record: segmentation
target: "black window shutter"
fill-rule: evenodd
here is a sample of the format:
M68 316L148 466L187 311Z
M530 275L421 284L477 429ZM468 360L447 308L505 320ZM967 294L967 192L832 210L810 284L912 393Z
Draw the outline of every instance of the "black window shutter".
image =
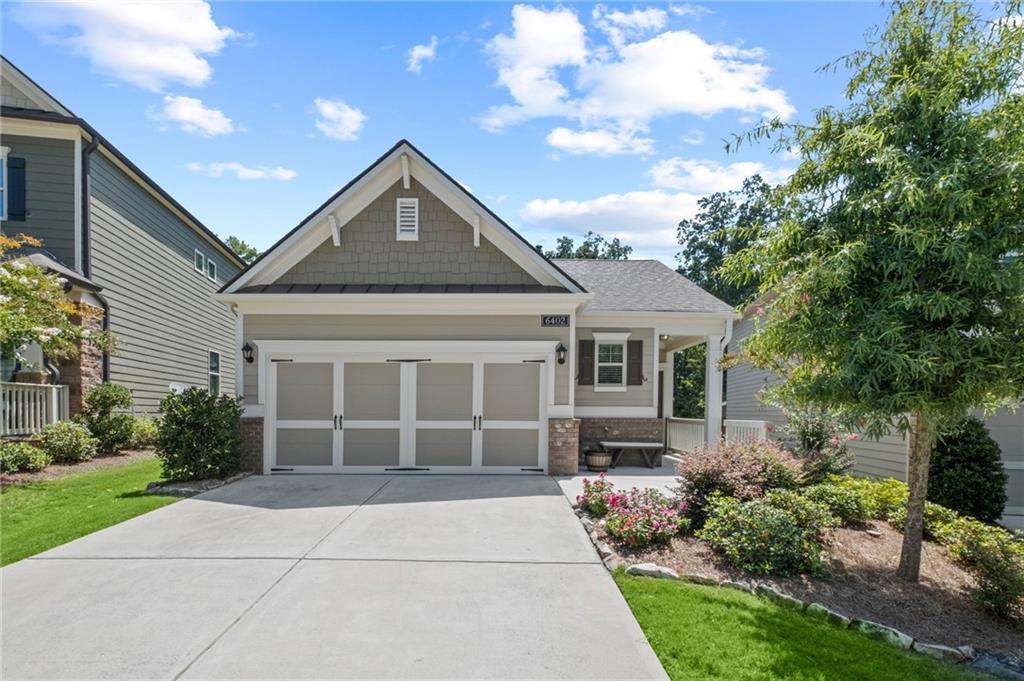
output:
M643 340L631 340L627 342L627 385L643 385Z
M594 385L594 362L595 342L592 340L579 340L578 367L578 385Z
M7 162L8 177L6 178L7 208L7 219L13 221L24 221L26 217L26 164L24 158L18 158L8 157Z

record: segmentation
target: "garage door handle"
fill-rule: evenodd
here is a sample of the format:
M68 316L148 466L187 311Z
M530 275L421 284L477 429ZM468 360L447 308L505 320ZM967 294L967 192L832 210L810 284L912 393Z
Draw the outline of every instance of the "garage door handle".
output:
M333 420L334 425L334 429L337 430L338 428L338 416L336 415L334 415Z

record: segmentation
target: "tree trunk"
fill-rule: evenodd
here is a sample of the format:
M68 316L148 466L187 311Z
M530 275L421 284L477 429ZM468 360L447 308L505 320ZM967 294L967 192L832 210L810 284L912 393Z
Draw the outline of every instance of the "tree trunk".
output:
M923 533L923 520L924 506L927 495L929 465L932 448L932 425L929 417L919 412L914 415L914 423L911 430L908 457L908 482L909 494L906 521L900 559L896 575L906 582L917 582L919 578Z

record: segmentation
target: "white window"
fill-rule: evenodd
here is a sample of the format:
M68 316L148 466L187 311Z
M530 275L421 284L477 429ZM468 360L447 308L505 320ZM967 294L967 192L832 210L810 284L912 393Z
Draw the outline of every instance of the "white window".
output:
M627 345L628 333L594 333L595 347L595 391L626 391L626 375Z
M0 219L7 220L7 188L8 178L7 157L10 150L8 147L0 147Z
M406 240L413 241L418 240L418 198L397 198L396 223L396 234L397 240Z
M220 353L213 351L209 351L208 356L208 389L211 394L216 395L220 394L221 371L220 366Z
M207 259L206 272L208 278L212 281L216 281L217 275L217 267L215 262L211 259Z
M197 250L194 250L194 269L201 273L205 272L206 266L206 260L204 254Z

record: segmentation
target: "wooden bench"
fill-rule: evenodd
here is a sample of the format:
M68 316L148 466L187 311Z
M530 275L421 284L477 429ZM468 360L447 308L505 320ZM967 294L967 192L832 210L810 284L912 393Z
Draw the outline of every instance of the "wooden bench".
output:
M663 453L665 448L664 443L658 442L605 441L600 441L599 444L604 450L612 454L610 467L615 468L624 452L628 450L635 450L640 452L648 468L655 468L655 457Z

